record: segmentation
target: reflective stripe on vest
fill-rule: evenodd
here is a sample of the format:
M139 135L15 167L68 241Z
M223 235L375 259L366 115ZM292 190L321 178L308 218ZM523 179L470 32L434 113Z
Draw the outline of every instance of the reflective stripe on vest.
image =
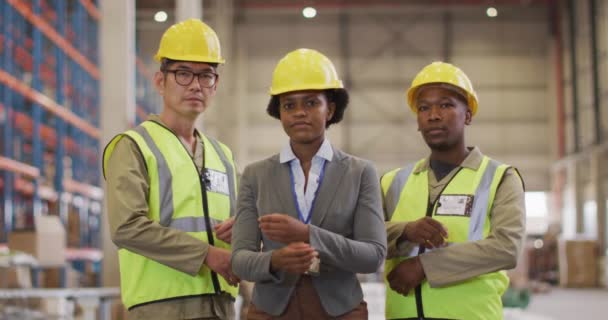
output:
M187 217L174 219L173 214L174 210L173 205L173 190L170 183L163 183L159 185L160 213L160 218L159 223L164 226L173 228L188 232L204 232L211 229L222 221L210 217L211 223L210 229L206 227L205 217ZM157 169L160 181L172 181L172 176L168 166L164 157L157 145L144 126L140 125L132 130L140 134L156 158ZM234 183L235 179L234 174L233 167L217 141L211 138L207 138L211 143L218 156L226 169L226 174L228 177L228 181L230 204L230 216L234 216L235 212L235 187Z
M172 176L165 159L158 147L146 129L141 125L134 128L133 130L141 135L144 140L156 159L157 169L160 181L165 181L172 182ZM159 186L160 212L160 218L159 223L166 227L171 225L172 219L172 215L174 210L173 205L173 198L172 183L161 183ZM205 229L198 231L207 231Z
M475 193L474 198L473 207L470 219L468 241L474 241L479 240L483 238L483 227L485 222L486 214L489 210L489 200L491 187L496 171L501 164L495 160L485 157L482 161L482 168L484 165L484 160L488 162ZM416 166L416 164L410 164L397 172L385 196L385 204L387 212L392 216L400 200L400 195L406 182Z
M396 174L386 194L384 203L386 207L387 212L391 214L394 212L399 201L401 192L405 184L411 173L417 164L413 163L399 170Z
M503 272L495 272L470 279L464 282L440 288L430 288L428 281L423 281L421 296L425 317L429 318L472 319L500 319L497 315L502 314L500 299L501 292L506 288L508 281ZM478 170L464 168L457 173L444 189L443 194L473 195L473 203L470 216L436 216L437 205L433 210L433 218L448 222L449 236L456 242L481 240L486 237L490 228L489 213L493 203L496 190L507 166L485 156ZM414 220L425 216L428 203L428 171L413 173L424 160L420 160L417 164L387 173L382 182L385 209L388 219L392 221ZM413 292L404 297L393 291L387 285L386 304L386 315L388 319L417 317L416 299ZM401 261L418 255L418 248L417 246L403 257L387 260L385 270L385 276ZM466 301L475 300L469 304L457 298L463 295L470 296Z
M236 206L235 208L236 196L235 175L232 162L228 159L226 155L217 141L211 138L208 138L215 150L224 166L226 170L226 173L228 177L228 181L230 204L230 217L235 215Z
M487 215L490 210L489 201L490 192L493 179L497 170L501 163L489 158L489 162L480 182L475 193L474 202L469 224L469 228L468 241L475 241L483 239L483 229Z

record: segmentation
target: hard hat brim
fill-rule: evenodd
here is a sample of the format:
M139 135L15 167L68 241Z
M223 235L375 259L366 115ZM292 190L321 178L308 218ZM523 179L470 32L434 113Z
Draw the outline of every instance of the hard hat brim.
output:
M419 94L422 89L426 89L432 87L437 87L446 89L451 91L459 95L467 101L467 104L473 115L477 112L478 103L476 97L471 96L470 94L463 89L459 87L449 83L439 82L434 83L427 83L417 86L409 88L407 92L407 98L408 104L410 108L413 113L417 113L415 104L415 100Z
M302 85L297 85L284 87L274 88L270 88L269 93L272 96L290 92L308 90L315 90L338 89L344 89L343 81L339 80L330 84L322 85L317 86L308 84Z
M154 58L157 62L159 62L164 58L165 58L178 61L199 62L204 63L212 63L223 64L225 63L225 59L221 58L220 59L203 56L195 55L168 55L162 56L162 57L157 54Z

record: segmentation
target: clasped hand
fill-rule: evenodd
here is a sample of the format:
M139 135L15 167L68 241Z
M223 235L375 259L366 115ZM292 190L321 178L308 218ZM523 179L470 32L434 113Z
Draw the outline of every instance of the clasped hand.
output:
M413 289L420 285L425 278L424 270L418 257L407 259L400 263L388 274L387 279L392 290L402 295L406 296Z
M274 270L279 270L295 274L302 274L308 271L315 257L318 257L318 252L308 244L309 240L309 226L294 218L285 214L274 213L261 216L258 220L260 229L267 239L286 244L283 248L273 251L271 259L271 268Z
M232 232L232 228L235 222L235 219L236 218L232 217L214 226L214 230L217 238L227 243L231 243Z
M437 221L429 217L424 217L417 220L407 223L403 230L402 236L405 240L423 245L428 249L435 248L439 248L444 246L447 244L446 239L448 236L447 228Z
M302 274L308 271L313 262L314 258L318 256L318 252L308 244L301 242L293 242L282 248L272 252L271 259L271 269L276 271L279 270L294 274Z
M294 218L285 214L275 213L264 215L258 219L260 230L270 240L286 244L294 242L309 242L309 226Z

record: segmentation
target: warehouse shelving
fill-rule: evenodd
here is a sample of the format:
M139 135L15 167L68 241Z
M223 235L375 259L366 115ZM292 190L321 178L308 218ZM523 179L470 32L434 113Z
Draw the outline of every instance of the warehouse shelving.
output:
M137 57L136 60L136 106L135 125L145 120L149 114L158 113L160 112L160 98L154 89L152 81L153 79L153 72L149 70L145 63L141 58Z
M100 246L100 219L103 196L99 164L100 144L98 28L99 14L96 1L86 0L8 0L0 2L0 129L2 133L0 144L0 243L6 242L9 232L33 228L34 215L52 214L59 216L75 240L70 242L70 259L83 260L79 250L89 253Z

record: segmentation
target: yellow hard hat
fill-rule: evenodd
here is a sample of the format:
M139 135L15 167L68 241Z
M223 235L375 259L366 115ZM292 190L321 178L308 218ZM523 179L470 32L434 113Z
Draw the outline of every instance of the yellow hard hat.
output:
M478 99L471 82L465 73L457 67L451 64L443 62L433 62L422 69L416 76L407 92L408 103L412 111L415 113L417 112L415 101L417 90L421 87L428 84L447 84L456 87L466 96L469 108L471 109L472 115L475 115L478 107Z
M154 57L156 61L161 61L162 57L174 60L213 63L224 63L225 61L221 54L221 50L219 40L214 30L199 19L189 19L173 25L165 31L161 39L159 49Z
M316 50L302 48L293 51L289 53L280 60L274 70L271 86L269 92L272 96L287 92L303 90L314 90L335 89L344 87L342 82L338 76L335 67L327 57Z

